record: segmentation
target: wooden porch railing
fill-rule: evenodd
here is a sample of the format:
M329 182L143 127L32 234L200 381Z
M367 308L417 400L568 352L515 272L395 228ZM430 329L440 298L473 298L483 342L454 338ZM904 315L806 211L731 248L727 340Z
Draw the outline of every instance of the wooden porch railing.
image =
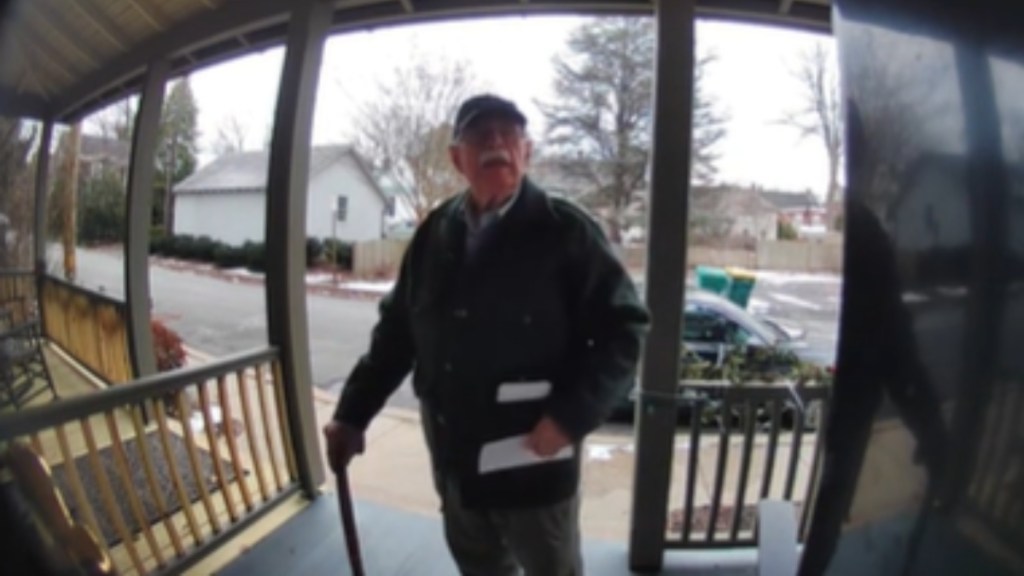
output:
M293 444L289 433L277 351L268 349L242 354L215 363L137 380L129 386L112 387L94 393L32 408L0 417L0 446L30 448L49 466L51 481L59 500L47 508L66 511L67 520L55 524L85 527L119 574L146 574L182 571L299 490ZM153 416L148 424L143 422L141 410ZM38 487L19 486L22 491L38 491Z
M97 376L109 384L128 383L134 376L129 355L127 326L127 308L125 303L49 276L43 276L40 280L40 303L46 337L60 347Z
M666 543L667 549L700 549L756 546L757 503L764 499L781 499L793 501L800 512L800 539L805 538L818 482L830 389L822 386L798 388L776 385L712 383L684 384L685 394L678 400L682 409L692 414L689 430L677 442L677 454L685 455L674 471L675 478L682 478L673 492L678 499L671 504L669 528Z

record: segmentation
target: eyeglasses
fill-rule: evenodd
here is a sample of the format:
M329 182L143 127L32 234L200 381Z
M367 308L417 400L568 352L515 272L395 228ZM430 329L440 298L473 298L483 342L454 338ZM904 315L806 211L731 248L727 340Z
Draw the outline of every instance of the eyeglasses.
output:
M475 147L485 144L491 140L491 138L496 136L506 143L515 143L522 139L525 135L524 130L518 125L511 123L497 123L495 124L486 124L478 126L472 126L464 128L458 137L458 141Z

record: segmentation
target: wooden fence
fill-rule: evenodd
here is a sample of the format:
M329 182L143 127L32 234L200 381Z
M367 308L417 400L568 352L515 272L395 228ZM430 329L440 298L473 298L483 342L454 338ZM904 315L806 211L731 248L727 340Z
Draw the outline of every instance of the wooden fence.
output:
M130 381L134 377L129 354L127 324L127 309L124 303L106 296L98 294L49 276L44 276L41 281L40 305L42 309L45 336L108 384L117 384Z
M360 277L385 277L393 275L397 270L403 257L408 241L403 240L383 239L357 243L354 248L353 261L353 273Z
M687 265L691 267L695 266L734 267L764 270L776 270L812 273L841 273L842 269L843 244L838 242L774 241L759 241L754 250L693 245L688 248ZM627 266L634 269L644 268L646 258L646 246L631 246L621 249L622 257Z

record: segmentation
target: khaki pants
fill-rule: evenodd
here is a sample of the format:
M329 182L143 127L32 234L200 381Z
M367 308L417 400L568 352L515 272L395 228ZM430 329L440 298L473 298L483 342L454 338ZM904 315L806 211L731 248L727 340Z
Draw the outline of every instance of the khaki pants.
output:
M455 485L448 480L440 483L446 541L462 576L516 576L525 571L526 576L583 576L583 567L580 547L579 522L579 498L575 497L562 503L539 508L483 511L463 509Z

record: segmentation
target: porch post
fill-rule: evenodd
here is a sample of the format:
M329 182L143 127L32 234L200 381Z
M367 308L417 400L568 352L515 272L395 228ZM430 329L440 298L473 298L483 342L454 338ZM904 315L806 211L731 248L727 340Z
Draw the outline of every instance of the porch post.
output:
M630 541L630 567L635 571L659 571L663 561L668 499L677 411L675 400L679 376L679 354L687 240L688 202L689 196L694 59L694 0L657 0L656 5L657 45L651 185L648 212L647 303L653 319L642 357L642 374L636 421L636 461Z
M54 124L52 119L46 119L43 123L37 159L35 187L33 243L34 270L38 278L46 272L46 256L47 206L49 182L50 151Z
M156 373L156 364L151 331L151 304L148 261L155 167L154 162L166 82L169 71L169 60L159 59L151 63L147 70L133 132L129 167L124 252L124 275L127 310L128 341L133 373L136 378Z
M279 350L288 418L300 483L307 497L314 498L325 477L320 455L313 400L305 284L305 230L313 110L323 49L331 21L332 9L330 3L320 0L304 0L296 4L289 25L286 52L280 84L270 148L266 214L266 301L270 344Z

